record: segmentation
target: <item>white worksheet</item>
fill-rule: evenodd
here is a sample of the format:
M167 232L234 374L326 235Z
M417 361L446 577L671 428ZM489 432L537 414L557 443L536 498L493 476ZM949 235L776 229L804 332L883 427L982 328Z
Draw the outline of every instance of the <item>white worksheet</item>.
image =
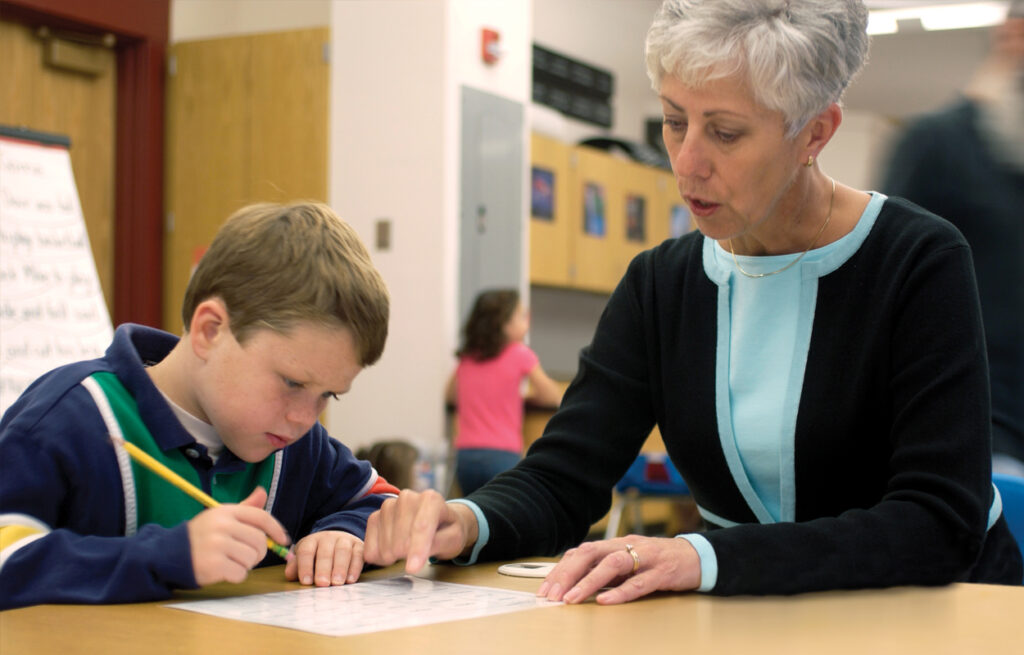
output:
M404 576L334 587L310 588L257 595L169 604L167 607L227 618L335 636L350 635L479 617L536 608L550 607L563 604L536 597L533 593L434 581L412 576Z

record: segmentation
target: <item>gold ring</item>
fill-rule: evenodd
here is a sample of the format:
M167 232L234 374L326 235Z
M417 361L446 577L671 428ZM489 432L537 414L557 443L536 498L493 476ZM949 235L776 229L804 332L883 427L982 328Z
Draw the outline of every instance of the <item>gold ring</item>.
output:
M632 569L631 574L636 574L640 567L640 557L631 544L626 544L625 547L628 553L632 556L633 560L633 565Z

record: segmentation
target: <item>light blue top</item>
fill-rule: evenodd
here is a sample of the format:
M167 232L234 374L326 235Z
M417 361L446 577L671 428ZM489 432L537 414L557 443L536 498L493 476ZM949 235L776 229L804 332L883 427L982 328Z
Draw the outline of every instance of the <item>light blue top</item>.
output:
M874 224L886 197L874 192L854 229L837 241L808 252L796 265L775 275L754 279L740 273L731 253L714 240L705 238L703 252L705 273L719 287L718 314L718 344L716 354L716 400L719 432L726 461L738 487L760 524L795 520L794 435L816 305L819 278L838 269L860 248ZM701 592L712 589L717 578L717 559L710 543L700 534L679 535L693 544L701 558ZM748 274L766 273L783 268L799 254L757 257L736 255L736 260ZM698 507L705 519L725 528L737 523Z

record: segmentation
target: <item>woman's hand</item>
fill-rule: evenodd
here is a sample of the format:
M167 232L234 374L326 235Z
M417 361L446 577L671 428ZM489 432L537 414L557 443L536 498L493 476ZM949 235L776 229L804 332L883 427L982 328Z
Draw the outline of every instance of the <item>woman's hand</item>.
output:
M295 555L286 565L285 576L287 580L298 580L301 584L322 587L357 582L363 567L363 541L350 533L334 530L325 530L310 534L299 541L293 551Z
M364 554L366 563L387 566L401 559L406 559L406 572L412 574L419 572L432 556L448 560L457 557L475 543L478 535L478 526L472 510L461 504L448 504L438 492L431 490L420 492L403 489L397 498L388 498L380 508L368 518Z
M596 602L603 605L624 603L659 590L679 591L695 589L700 585L700 559L695 549L687 540L679 538L656 538L631 535L623 538L584 543L578 547L568 550L547 576L536 594L551 600L574 604L582 602L605 587L612 587L597 595Z

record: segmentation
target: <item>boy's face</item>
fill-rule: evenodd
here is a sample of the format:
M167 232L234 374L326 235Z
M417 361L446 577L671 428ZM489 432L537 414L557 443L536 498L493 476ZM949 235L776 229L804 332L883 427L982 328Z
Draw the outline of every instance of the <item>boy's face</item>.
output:
M228 328L219 330L212 341L197 379L196 397L210 423L214 426L227 448L245 461L257 462L301 438L314 425L329 399L347 392L357 374L361 371L352 336L347 328L332 328L311 324L299 324L286 335L267 329L254 331L244 344L240 344Z

